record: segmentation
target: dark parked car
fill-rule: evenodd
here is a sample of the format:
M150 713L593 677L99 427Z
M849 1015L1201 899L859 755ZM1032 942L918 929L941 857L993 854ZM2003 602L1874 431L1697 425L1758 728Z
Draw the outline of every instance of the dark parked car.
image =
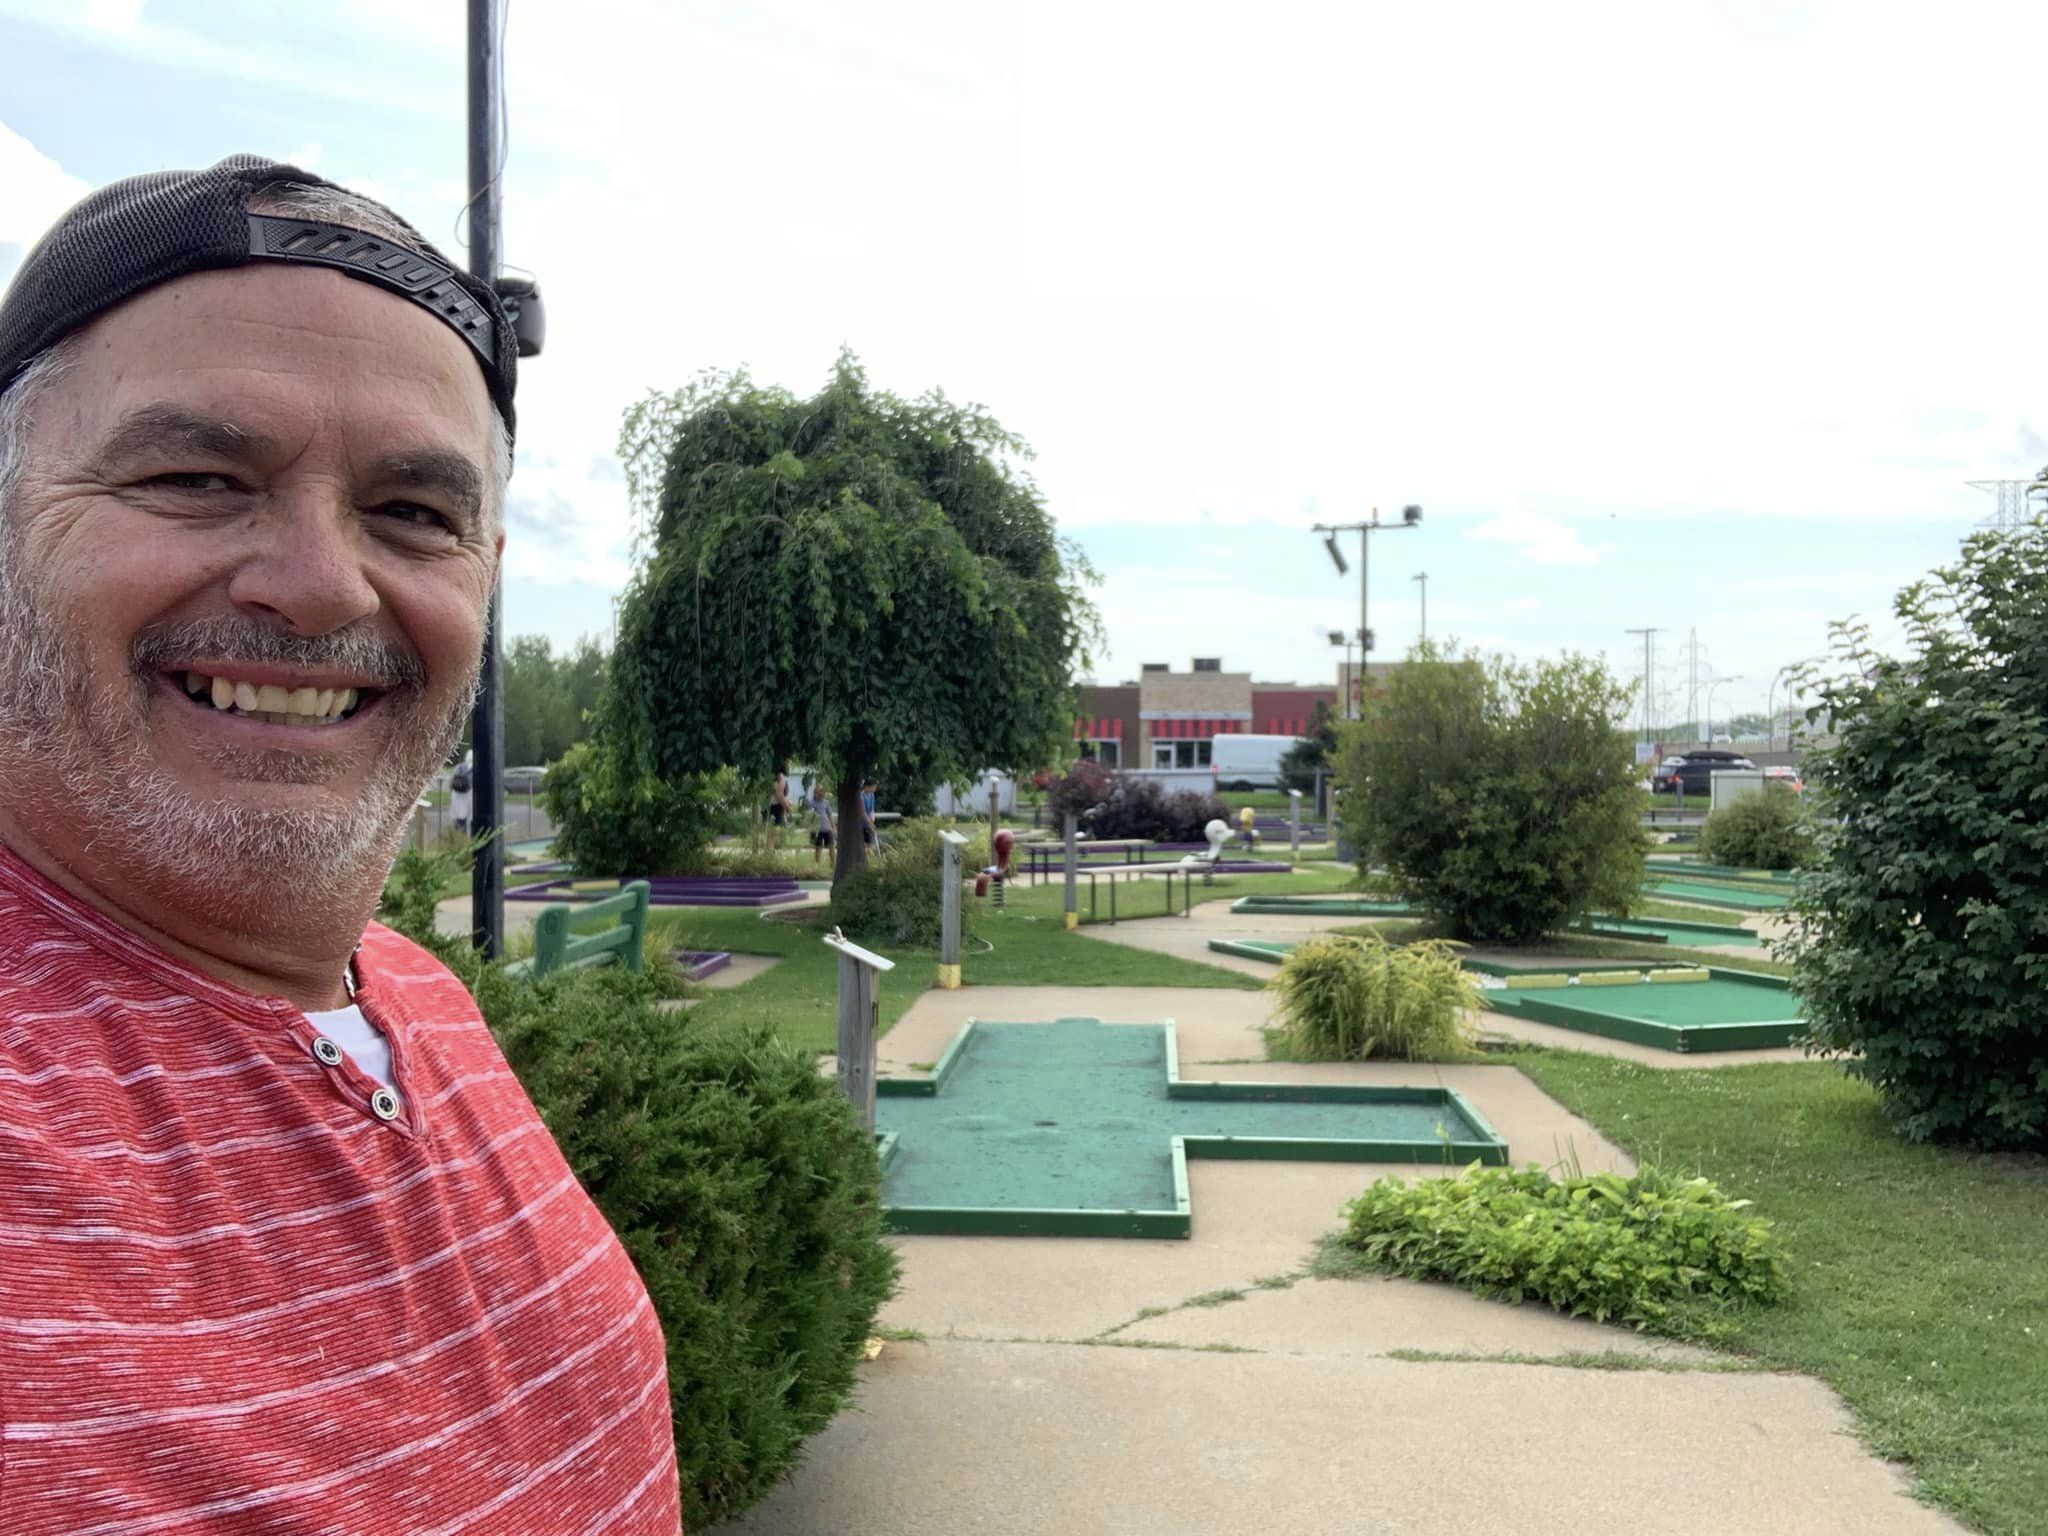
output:
M1711 788L1710 775L1716 771L1734 769L1755 769L1755 763L1740 753L1723 749L1700 749L1683 754L1676 763L1660 766L1655 784L1658 791L1674 793L1682 789L1687 796L1708 794Z

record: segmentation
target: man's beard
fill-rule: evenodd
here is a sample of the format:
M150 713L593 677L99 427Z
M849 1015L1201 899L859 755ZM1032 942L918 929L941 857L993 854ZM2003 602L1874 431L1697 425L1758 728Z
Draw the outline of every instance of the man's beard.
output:
M132 641L129 674L94 686L86 649L21 567L19 540L0 518L0 764L24 826L55 816L87 828L85 847L125 885L208 905L233 927L263 926L286 915L278 901L300 910L357 902L389 869L419 791L453 748L474 695L474 681L436 708L424 692L424 670L417 657L362 628L302 637L235 615L144 630ZM390 685L376 709L391 714L389 743L357 797L337 808L255 806L234 797L234 783L320 784L336 770L317 753L213 748L226 791L216 797L193 792L149 754L150 726L173 730L180 703L157 690L157 673L182 660L202 657L213 663L266 663L374 677Z

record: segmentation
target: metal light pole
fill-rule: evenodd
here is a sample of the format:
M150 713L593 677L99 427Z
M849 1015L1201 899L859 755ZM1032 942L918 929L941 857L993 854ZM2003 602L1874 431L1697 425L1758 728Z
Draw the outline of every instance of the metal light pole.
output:
M1418 584L1421 608L1420 619L1420 639L1426 643L1427 638L1427 590L1428 572L1418 572L1412 579Z
M1345 631L1328 631L1328 641L1333 647L1344 646L1344 660L1341 678L1343 693L1340 702L1340 718L1351 719L1351 636Z
M1743 681L1741 675L1732 675L1713 679L1708 684L1707 701L1706 737L1710 746L1713 740L1712 721L1712 705L1714 690L1722 684Z
M504 946L503 751L503 676L500 657L502 583L493 583L472 723L472 836L482 841L474 856L472 879L472 941L489 960L501 956ZM495 285L500 263L501 195L499 153L501 43L497 32L497 0L468 0L468 68L469 268L472 274Z
M1361 716L1364 682L1369 678L1370 656L1374 638L1369 622L1369 540L1373 533L1418 527L1424 513L1420 505L1410 504L1403 507L1401 523L1382 523L1375 507L1368 519L1353 524L1337 525L1313 524L1313 531L1324 533L1326 549L1340 576L1347 573L1348 567L1339 547L1337 534L1355 531L1360 535L1360 578L1359 667Z

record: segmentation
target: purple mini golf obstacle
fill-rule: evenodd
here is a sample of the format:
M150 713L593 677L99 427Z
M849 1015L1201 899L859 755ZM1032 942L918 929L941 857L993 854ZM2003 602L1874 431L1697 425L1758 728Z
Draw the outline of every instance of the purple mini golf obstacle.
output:
M794 879L710 876L652 877L649 901L650 906L739 907L757 908L802 902L805 898ZM506 900L553 902L572 902L600 899L617 891L617 882L609 882L601 889L577 890L575 880L563 879L523 886L506 892Z
M731 953L723 951L701 951L685 949L678 949L671 952L671 957L682 970L689 980L700 981L712 974L726 968L731 963Z

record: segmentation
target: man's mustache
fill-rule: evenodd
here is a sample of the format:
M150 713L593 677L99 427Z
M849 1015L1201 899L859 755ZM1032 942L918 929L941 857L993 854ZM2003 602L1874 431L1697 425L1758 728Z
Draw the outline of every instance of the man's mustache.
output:
M323 635L299 635L250 620L224 617L148 627L137 634L131 648L131 663L138 675L147 676L166 671L189 670L193 663L242 662L293 667L308 670L328 669L377 679L377 688L421 687L426 682L426 670L416 654L364 628L354 627Z

